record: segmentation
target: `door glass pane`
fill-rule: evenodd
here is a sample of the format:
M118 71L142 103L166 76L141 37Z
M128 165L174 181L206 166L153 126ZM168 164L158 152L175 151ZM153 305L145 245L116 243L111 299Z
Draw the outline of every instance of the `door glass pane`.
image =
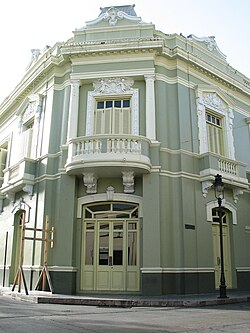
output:
M85 255L85 264L88 265L93 265L94 263L94 232L86 232Z
M116 230L123 230L123 223L122 222L120 223L114 223L113 229Z
M108 265L109 251L109 232L107 231L100 231L99 234L99 265ZM100 230L104 230L109 228L109 224L101 224L100 226Z
M123 265L123 233L122 231L120 232L114 232L113 235L113 265Z
M137 265L137 232L129 232L128 235L128 265L133 266ZM132 223L131 224L132 226Z
M130 222L128 225L128 230L136 230L137 228L137 223L135 222Z

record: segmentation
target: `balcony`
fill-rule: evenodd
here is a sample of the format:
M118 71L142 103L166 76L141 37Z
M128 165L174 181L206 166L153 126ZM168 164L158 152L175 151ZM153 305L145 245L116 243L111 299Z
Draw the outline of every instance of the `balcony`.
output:
M239 161L229 159L216 154L210 153L206 153L200 156L200 173L201 179L203 186L203 193L206 194L207 188L211 187L212 183L214 180L214 176L218 173L222 175L223 181L227 187L232 189L237 192L241 192L244 189L248 189L249 185L247 177L247 165Z
M10 196L19 191L22 190L29 193L31 197L33 193L33 188L35 176L35 165L36 161L28 158L24 158L17 163L3 170L4 177L3 178L3 182L0 191L1 194L6 194Z
M150 140L140 136L114 135L100 135L98 136L79 137L70 140L68 146L68 157L66 165L66 172L69 174L81 174L90 170L100 177L103 176L107 177L120 175L122 171L128 170L133 171L137 174L148 173L151 169L151 162L149 156Z

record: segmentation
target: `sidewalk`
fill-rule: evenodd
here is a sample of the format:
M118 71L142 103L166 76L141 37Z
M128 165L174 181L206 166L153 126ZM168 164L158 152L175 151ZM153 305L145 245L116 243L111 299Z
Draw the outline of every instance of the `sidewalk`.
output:
M0 294L3 296L10 297L16 299L37 303L56 304L79 305L93 306L114 307L198 307L216 305L239 303L250 302L250 292L227 291L228 298L224 299L219 299L217 294L195 295L177 295L155 296L125 295L88 295L90 294L82 295L69 295L53 294L49 292L35 291L29 291L29 295L26 295L23 290L20 294L16 291L12 292L10 288L0 288Z

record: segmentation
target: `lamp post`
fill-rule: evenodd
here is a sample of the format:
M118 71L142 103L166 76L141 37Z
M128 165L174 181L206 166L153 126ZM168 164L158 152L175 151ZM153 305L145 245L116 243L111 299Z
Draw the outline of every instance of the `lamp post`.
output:
M215 197L217 198L218 202L218 213L219 217L220 245L220 262L221 266L220 287L220 294L219 298L227 298L226 289L225 277L224 270L224 261L223 240L223 235L222 214L222 209L221 207L222 201L224 197L224 184L222 181L222 176L218 174L215 176L215 180L213 185L214 187Z

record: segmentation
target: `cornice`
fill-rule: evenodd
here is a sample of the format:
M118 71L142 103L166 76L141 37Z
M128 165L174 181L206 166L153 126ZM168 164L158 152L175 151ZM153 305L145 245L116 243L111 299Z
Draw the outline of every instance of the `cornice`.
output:
M222 70L214 65L210 64L199 57L188 52L187 52L179 47L175 47L174 49L171 49L164 47L163 54L169 58L179 58L186 62L190 64L192 68L208 77L209 77L234 91L238 91L247 95L248 97L250 94L250 80L248 84L248 81L244 77L244 76L239 73L237 78L230 75L230 73L226 73ZM235 71L226 63L224 63L225 70L230 70L235 76L237 71ZM241 78L242 82L239 81Z
M127 52L151 52L157 50L162 50L164 43L164 41L157 38L147 38L143 39L139 38L137 39L130 39L118 40L94 42L75 43L65 44L61 46L61 51L63 55L69 55L71 56L77 54L84 54L88 55L101 54L110 54L119 52L123 54Z

